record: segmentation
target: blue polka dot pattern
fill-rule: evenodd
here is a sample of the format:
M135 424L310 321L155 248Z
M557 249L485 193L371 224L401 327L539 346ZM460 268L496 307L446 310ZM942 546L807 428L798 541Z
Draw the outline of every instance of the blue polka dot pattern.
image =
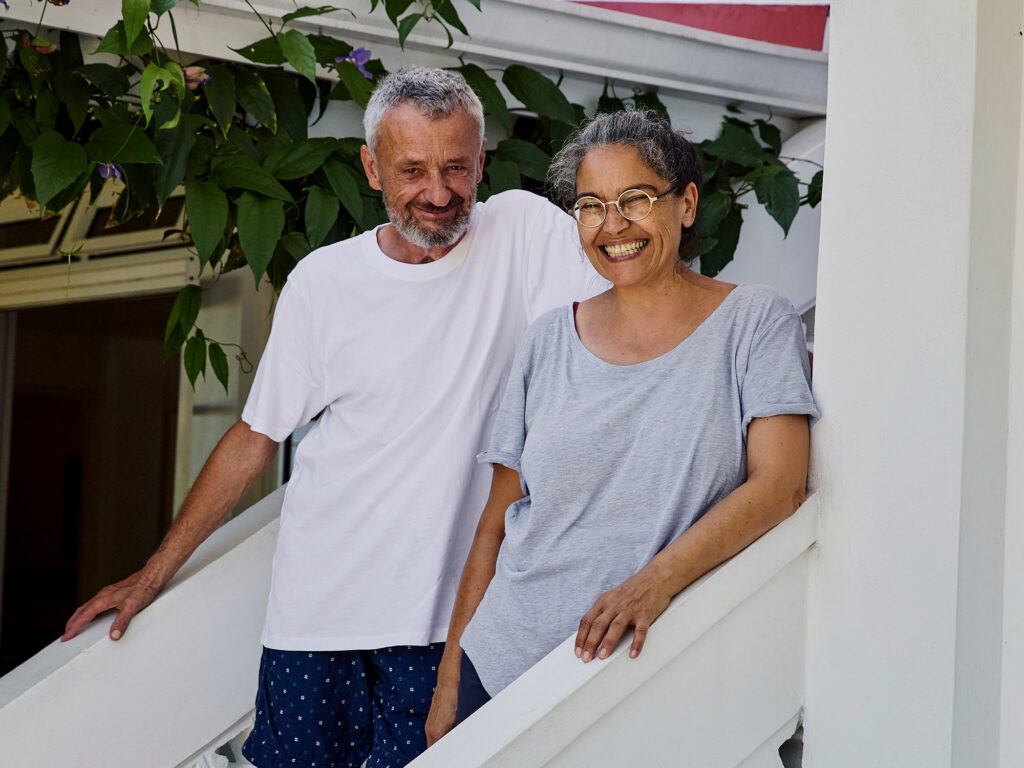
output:
M264 648L260 666L254 729L243 746L243 755L258 768L357 768L366 762L366 768L401 768L426 748L424 729L444 643L425 646L400 646L366 651L314 652L283 651Z

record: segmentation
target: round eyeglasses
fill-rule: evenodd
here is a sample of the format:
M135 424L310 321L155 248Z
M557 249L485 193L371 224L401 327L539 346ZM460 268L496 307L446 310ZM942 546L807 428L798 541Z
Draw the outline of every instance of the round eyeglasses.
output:
M617 199L612 201L602 201L598 198L593 196L585 196L578 199L574 204L571 212L581 226L592 228L600 226L604 223L607 215L607 206L614 204L622 217L631 221L637 221L646 218L650 213L655 202L669 194L671 189L653 196L641 189L627 189L621 193Z

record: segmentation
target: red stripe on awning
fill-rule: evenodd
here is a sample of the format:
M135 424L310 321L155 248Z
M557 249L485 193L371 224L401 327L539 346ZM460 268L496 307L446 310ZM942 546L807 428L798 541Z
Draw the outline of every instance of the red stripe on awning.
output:
M649 2L611 2L584 0L580 4L593 6L754 40L812 50L822 50L829 5L809 6L726 4L686 4Z

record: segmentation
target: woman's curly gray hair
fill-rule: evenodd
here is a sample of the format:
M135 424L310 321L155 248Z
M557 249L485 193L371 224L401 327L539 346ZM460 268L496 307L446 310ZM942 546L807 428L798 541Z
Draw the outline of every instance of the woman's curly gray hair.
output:
M682 132L673 130L669 123L652 110L631 110L599 115L584 124L567 138L549 166L547 174L547 183L550 195L556 203L567 209L572 206L577 197L576 179L580 164L591 149L601 146L628 146L636 150L647 167L664 179L673 193L682 193L689 183L694 183L699 189L702 183L702 163L698 151ZM692 227L683 227L680 254L684 253L684 246L696 234Z

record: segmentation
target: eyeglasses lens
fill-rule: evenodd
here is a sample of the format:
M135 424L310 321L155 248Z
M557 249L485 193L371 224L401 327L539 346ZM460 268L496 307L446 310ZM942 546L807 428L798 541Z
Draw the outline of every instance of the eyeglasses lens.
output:
M635 221L645 218L651 211L653 204L652 198L645 191L630 189L623 192L615 202L618 211L626 219ZM608 204L595 197L588 196L578 199L574 207L573 213L581 225L587 227L598 227L605 221Z

